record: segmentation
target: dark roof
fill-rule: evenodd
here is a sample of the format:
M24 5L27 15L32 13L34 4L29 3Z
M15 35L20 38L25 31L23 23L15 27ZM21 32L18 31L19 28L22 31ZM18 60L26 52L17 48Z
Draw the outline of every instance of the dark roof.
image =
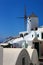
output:
M33 12L29 17L29 18L32 17L39 17L37 16L36 16Z

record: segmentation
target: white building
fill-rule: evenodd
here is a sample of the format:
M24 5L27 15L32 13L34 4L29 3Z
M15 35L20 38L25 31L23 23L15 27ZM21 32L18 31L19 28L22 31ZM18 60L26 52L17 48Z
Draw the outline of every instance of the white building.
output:
M24 42L25 41L28 46L32 46L32 48L35 48L37 50L39 58L39 62L40 61L42 60L43 63L43 27L43 26L39 27L38 26L38 18L33 12L27 19L27 31L21 32L19 34L20 36L21 37L14 40L11 40L10 43L13 43L11 44L16 43L20 44L20 47L22 43L24 44L22 45L26 45L22 42Z
M27 42L28 46L31 46L35 48L36 49L37 49L38 54L39 58L39 62L40 60L43 65L43 26L39 27L38 26L38 18L33 12L27 19L27 31L28 33L25 37L24 35L24 40L26 40L26 44ZM22 32L22 34L23 34L23 33ZM26 34L26 33L25 32L25 34Z

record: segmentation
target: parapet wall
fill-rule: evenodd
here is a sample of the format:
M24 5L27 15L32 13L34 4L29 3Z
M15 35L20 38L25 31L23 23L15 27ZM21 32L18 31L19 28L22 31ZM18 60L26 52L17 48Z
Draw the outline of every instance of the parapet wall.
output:
M32 47L26 48L4 48L0 47L0 65L30 65L31 62L33 65L37 64L35 65L39 65L38 61L38 57L37 52L36 50L31 48Z

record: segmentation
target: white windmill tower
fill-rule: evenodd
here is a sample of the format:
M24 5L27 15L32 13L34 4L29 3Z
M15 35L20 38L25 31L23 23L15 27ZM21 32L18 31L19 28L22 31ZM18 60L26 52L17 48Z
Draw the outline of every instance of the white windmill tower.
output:
M28 16L27 21L27 30L30 34L31 28L31 18L30 20Z
M38 18L33 12L27 19L27 31L30 32L32 30L37 30L38 28Z

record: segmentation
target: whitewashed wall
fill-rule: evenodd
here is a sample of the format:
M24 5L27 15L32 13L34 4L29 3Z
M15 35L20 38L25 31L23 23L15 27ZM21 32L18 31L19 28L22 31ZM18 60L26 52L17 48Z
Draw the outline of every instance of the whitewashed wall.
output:
M31 20L31 28L35 29L33 28L38 27L38 18L36 17L32 17L30 18Z
M38 29L38 18L36 17L33 17L29 18L31 19L27 18L27 31L30 32L32 28L33 29L37 27Z
M30 61L31 63L30 58L28 52L27 53L26 49L18 48L4 48L3 51L3 65L22 65L22 60L25 56L25 65L30 65Z

